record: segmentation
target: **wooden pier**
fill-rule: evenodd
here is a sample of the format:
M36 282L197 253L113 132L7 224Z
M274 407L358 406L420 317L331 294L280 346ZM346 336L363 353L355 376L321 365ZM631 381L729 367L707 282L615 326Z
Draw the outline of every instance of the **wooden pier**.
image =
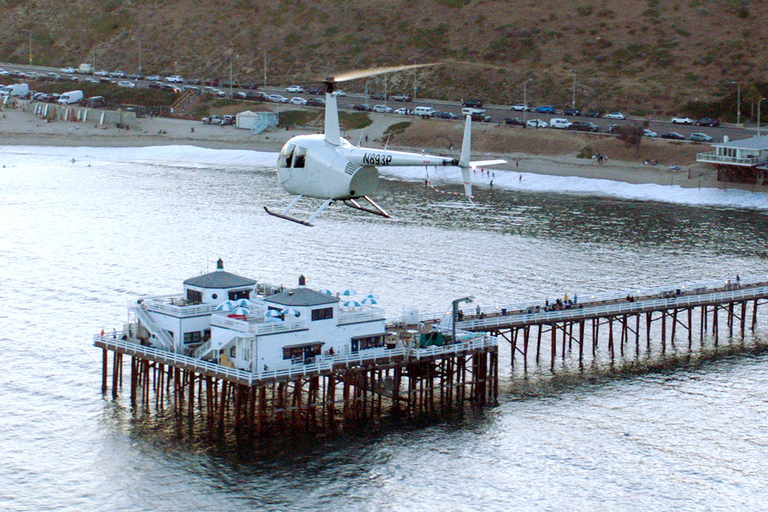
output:
M626 361L648 360L656 355L662 357L672 348L678 353L695 351L694 338L703 344L706 338L716 347L723 336L744 338L748 330L754 331L757 326L758 308L768 302L768 282L758 279L735 279L715 283L704 283L671 287L648 294L638 290L637 296L629 293L621 298L593 301L576 302L563 300L552 304L530 306L522 310L502 309L503 313L494 311L480 314L456 323L463 330L489 332L510 343L512 365L522 364L524 372L531 365L547 364L553 372L559 360L574 360L581 366L585 361L614 363L618 359Z
M288 371L251 373L109 336L100 335L95 337L95 345L103 350L102 392L107 395L111 386L112 397L117 399L123 382L123 357L130 356L130 400L136 411L150 412L170 409L179 415L186 414L191 419L202 415L210 428L224 435L231 433L248 436L265 433L334 432L356 424L377 422L387 415L405 419L440 415L460 409L466 405L495 403L498 395L498 352L495 339L485 335L460 343L423 349L393 349L373 357L357 355L335 357L331 360L305 365Z

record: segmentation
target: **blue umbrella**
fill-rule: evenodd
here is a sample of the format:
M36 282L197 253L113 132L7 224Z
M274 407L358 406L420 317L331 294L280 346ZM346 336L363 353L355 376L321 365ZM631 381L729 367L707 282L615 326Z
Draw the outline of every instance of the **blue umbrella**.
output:
M357 294L357 292L353 289L349 288L345 290L342 293L343 296L349 297Z
M369 305L373 305L377 304L377 300L371 297L367 297L360 302L363 304Z
M323 294L328 295L333 295L333 293L328 289L322 289L317 292Z
M241 306L242 307L238 307L233 310L232 309L232 314L239 315L246 315L250 314L250 310L246 308Z
M378 294L373 293L369 293L366 297L372 299L377 300L380 298Z
M358 307L360 306L360 303L354 300L350 300L346 302L345 301L344 306L349 308Z
M270 309L266 312L265 316L270 317L281 317L282 315L283 314L279 311L275 309Z
M237 305L244 307L250 307L254 304L249 299L243 298L233 302Z
M231 303L227 302L218 305L215 309L217 311L224 311L228 312L233 310L234 308Z
M289 316L298 317L300 316L300 312L298 310L289 307L282 310L282 314L286 317Z

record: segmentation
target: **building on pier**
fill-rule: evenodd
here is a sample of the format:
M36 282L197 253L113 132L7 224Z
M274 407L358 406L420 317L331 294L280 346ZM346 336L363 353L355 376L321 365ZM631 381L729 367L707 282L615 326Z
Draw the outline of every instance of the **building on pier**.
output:
M119 335L97 335L94 344L103 350L103 391L108 389L108 352L113 352L112 387L115 398L122 383L122 357L131 356L131 400L148 406L152 395L158 408L172 404L177 409L201 410L223 428L226 416L255 430L284 426L288 412L293 424L307 429L336 427L341 422L380 418L385 411L408 416L445 411L465 402L490 403L498 396L498 354L496 338L489 334L425 325L412 315L388 323L382 308L307 288L303 275L297 288L289 289L264 284L224 271L221 259L215 272L186 280L181 296L145 297L129 304L129 321Z

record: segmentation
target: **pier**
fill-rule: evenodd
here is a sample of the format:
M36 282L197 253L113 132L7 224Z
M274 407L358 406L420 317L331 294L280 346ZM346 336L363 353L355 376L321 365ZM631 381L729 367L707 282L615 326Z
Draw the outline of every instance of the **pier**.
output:
M123 382L123 356L130 356L130 399L133 406L145 411L171 409L180 414L186 413L191 418L202 414L211 428L218 428L221 434L231 430L240 436L267 433L335 431L359 422L376 422L387 414L403 419L443 414L472 403L481 405L495 402L498 395L498 352L495 339L485 333L455 344L422 348L396 348L370 357L358 354L328 357L313 363L298 365L294 368L273 371L249 372L121 339L115 335L96 335L94 344L103 350L102 392L107 395L111 386L112 397L117 398Z
M559 360L576 361L581 368L585 362L614 364L617 360L630 361L649 360L656 356L663 357L673 348L678 354L695 350L694 338L702 345L707 339L716 347L724 336L730 341L736 336L743 340L748 330L756 330L759 307L768 303L768 282L764 277L734 278L718 281L692 283L628 292L616 292L584 297L583 301L562 299L555 302L514 304L483 309L473 317L456 322L460 329L476 332L488 332L508 342L511 348L511 365L522 365L524 372L532 365L548 364L550 371L554 371Z
M352 337L334 350L314 350L319 341L294 345L290 334L313 329L306 321L295 319L276 324L237 315L215 315L210 306L185 302L177 297L145 299L134 302L128 309L139 309L121 333L96 335L94 343L103 353L102 391L116 399L123 391L124 366L129 373L130 400L135 412L170 411L195 423L200 419L220 435L249 436L343 431L353 426L377 424L387 417L409 419L440 416L470 407L496 403L499 393L499 341L506 341L510 347L511 380L532 372L556 374L584 372L585 368L610 370L615 365L652 364L671 356L689 356L706 347L742 340L758 326L758 310L768 302L768 280L762 277L736 278L628 291L583 295L491 306L470 305L445 312L409 316L385 321L376 308L366 311L336 310L334 322L343 328L355 320L380 321L385 333ZM209 340L184 346L173 340L183 338L153 325L152 311L176 317L196 316L207 306L213 335ZM288 340L274 368L259 363L256 355L260 335L273 344L278 334ZM305 289L301 287L267 296L264 304L278 304L282 298L311 297L309 308L334 302Z

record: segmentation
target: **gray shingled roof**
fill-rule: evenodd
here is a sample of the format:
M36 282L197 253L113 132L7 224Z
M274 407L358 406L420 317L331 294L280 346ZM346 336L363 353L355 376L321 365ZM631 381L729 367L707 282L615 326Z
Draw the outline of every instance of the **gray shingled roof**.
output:
M184 285L213 289L226 289L256 285L256 281L251 279L240 276L221 270L188 279L184 281Z
M313 306L327 304L331 304L339 302L339 298L321 293L315 291L307 288L296 288L291 290L286 291L266 297L267 301L286 306Z
M712 144L713 147L722 147L738 149L749 149L764 150L768 149L768 136L762 135L764 136L756 136L738 140Z

